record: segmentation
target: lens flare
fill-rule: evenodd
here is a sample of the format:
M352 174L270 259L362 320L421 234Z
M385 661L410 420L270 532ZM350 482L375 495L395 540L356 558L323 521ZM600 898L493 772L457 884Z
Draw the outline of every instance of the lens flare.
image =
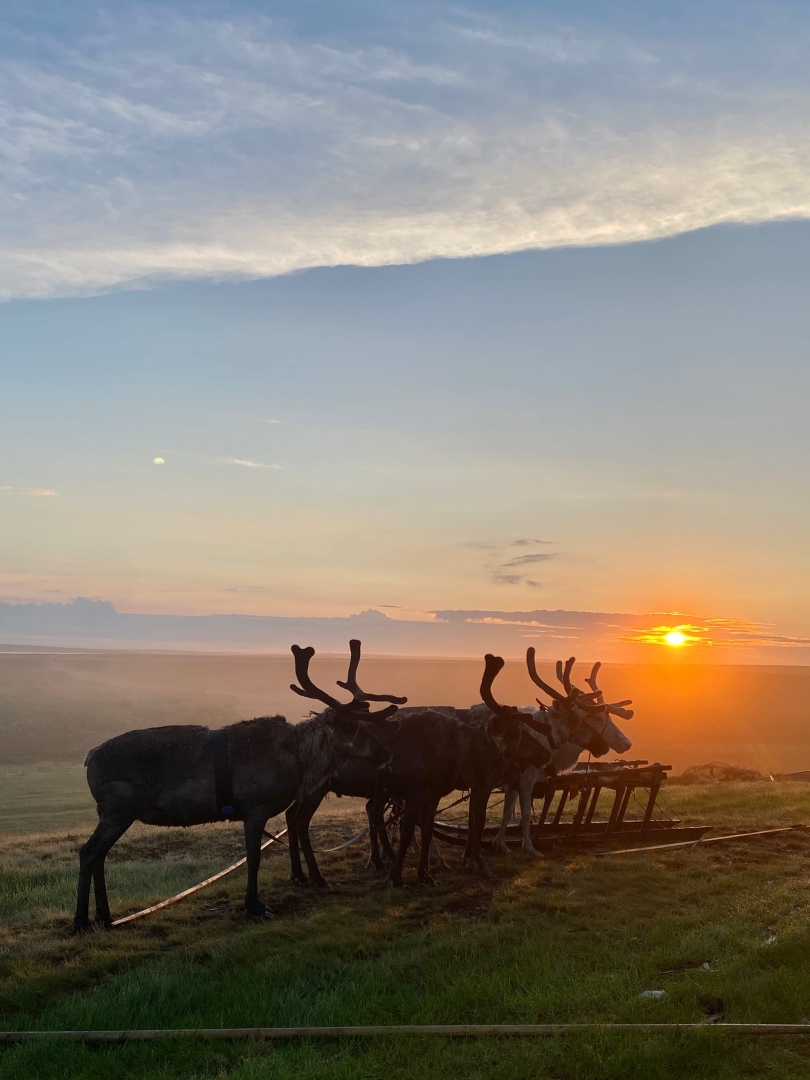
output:
M165 464L165 459L162 457L158 456L153 459L153 463L156 465L161 465Z

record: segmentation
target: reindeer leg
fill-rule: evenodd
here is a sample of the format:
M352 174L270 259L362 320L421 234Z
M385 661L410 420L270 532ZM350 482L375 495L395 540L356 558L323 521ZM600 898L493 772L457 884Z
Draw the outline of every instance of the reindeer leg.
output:
M418 881L423 884L431 885L435 883L433 878L428 871L430 850L432 842L433 823L438 805L438 799L423 807L420 816L421 847L418 874Z
M477 805L471 790L468 805L468 819L467 832L465 846L462 856L462 866L466 867L469 859L473 851L473 837L477 829L476 820Z
M309 876L309 884L314 887L326 888L329 884L322 874L319 867L312 848L309 832L309 827L314 811L308 812L309 806L302 812L306 815L304 821L298 823L298 835L307 865Z
M378 840L382 853L382 858L385 865L390 867L396 860L397 857L391 845L385 825L384 815L385 805L385 800L381 798L377 805L377 832Z
M451 870L450 865L443 859L436 843L435 838L431 836L429 851L429 866L445 870Z
M117 821L102 818L91 837L80 850L79 857L80 864L75 917L71 929L72 934L89 932L92 928L89 918L89 905L90 887L96 865L101 859L101 879L103 883L103 862L109 850L132 824L132 818ZM102 914L106 914L110 924L108 904L102 906ZM102 898L106 901L106 887ZM96 895L98 904L98 884Z
M487 871L481 855L481 847L483 832L486 820L486 810L491 792L490 788L473 788L470 795L470 827L468 831L468 841L467 848L469 852L465 862L465 867L471 872L486 875Z
M297 822L300 809L299 804L295 804L285 813L290 862L290 880L296 884L308 885L309 881L302 868Z
M261 848L262 836L267 820L265 816L246 818L244 822L244 830L247 865L247 887L244 903L245 912L248 917L259 919L268 919L272 917L271 913L260 901L258 897L258 874L261 858Z
M418 814L416 810L406 802L406 806L401 820L399 849L394 863L388 872L388 882L396 887L403 887L402 872L408 849L412 840Z
M367 800L366 809L369 825L369 833L370 851L369 858L366 869L378 872L384 871L386 867L380 852L379 835L376 806L374 798Z
M508 787L505 793L502 820L499 830L493 842L493 848L498 851L505 854L510 852L506 837L507 837L507 827L513 818L518 792L516 788Z
M537 777L534 771L529 771L520 777L519 786L522 832L522 851L537 858L543 858L542 854L534 846L531 833L531 816L533 792Z
M106 888L105 871L106 854L99 859L93 869L93 879L95 903L95 923L106 929L112 929L112 920Z

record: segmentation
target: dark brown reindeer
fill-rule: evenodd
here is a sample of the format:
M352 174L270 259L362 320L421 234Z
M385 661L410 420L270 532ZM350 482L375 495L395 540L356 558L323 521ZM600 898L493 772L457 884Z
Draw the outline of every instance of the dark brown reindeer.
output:
M417 823L420 828L422 846L417 879L426 885L432 882L427 863L436 807L441 797L459 788L474 788L476 809L483 797L484 810L495 779L532 761L538 764L551 760L548 749L522 721L532 722L532 718L504 708L498 715L481 706L470 710L411 708L401 710L385 737L393 752L389 767L375 776L349 761L320 792L313 792L310 799L289 809L287 816L293 880L306 884L298 848L303 848L311 884L326 884L311 849L308 833L310 821L326 790L367 798L371 853L369 865L376 869L389 869L389 880L396 885L402 885L402 866ZM384 828L383 813L389 799L400 801L403 807L399 852L392 852ZM406 700L365 693L356 682L361 643L352 641L352 659L347 680L337 684L350 691L358 701L387 700L402 703ZM465 861L470 869L480 869L480 830L473 833ZM489 686L503 662L488 656L484 679ZM477 814L474 829L483 828L483 820Z
M565 664L558 660L556 667L557 678L565 690L565 695L544 682L537 673L534 648L527 650L527 665L531 679L553 699L551 709L539 702L540 716L550 726L554 768L561 774L573 767L584 749L598 758L612 750L622 755L632 747L632 742L612 720L612 715L629 720L635 714L625 706L632 704L630 699L607 705L596 682L601 663L596 663L586 680L592 692L584 695L572 684L571 675L575 660L572 656ZM501 826L493 844L496 849L505 852L509 850L506 840L507 827L514 813L516 798L520 799L522 831L522 851L541 858L534 846L531 835L531 803L535 785L544 779L543 772L528 766L506 788Z
M289 808L286 815L290 856L291 880L298 884L325 888L328 884L319 867L312 848L309 828L311 820L329 790L340 796L352 796L371 800L376 790L376 783L380 770L356 759L349 759L318 789L313 789ZM350 662L346 681L338 681L336 685L350 692L358 708L366 709L370 701L385 702L398 706L406 704L408 698L364 692L357 683L357 673L361 655L361 641L353 638L350 642ZM304 872L301 862L301 850L306 861L308 876ZM399 728L401 722L398 716L392 727ZM380 735L388 745L387 732ZM371 801L367 806L371 823ZM328 695L323 695L320 700L327 701Z
M349 760L362 762L372 771L384 768L391 756L388 747L370 725L383 725L397 710L396 705L369 714L367 701L343 703L318 690L307 671L315 649L292 646L299 686L291 686L298 695L323 702L328 708L313 718L294 725L281 716L259 718L212 731L200 725L182 725L131 731L111 739L90 751L85 761L88 784L98 807L99 825L81 850L77 902L73 933L91 930L88 911L90 884L94 883L97 921L108 929L112 923L105 883L104 864L107 853L135 820L158 826L188 826L225 820L243 820L247 863L247 888L244 904L248 917L267 918L270 912L258 899L257 884L262 834L268 820L321 787Z
M541 767L551 761L547 745L535 736L533 719L507 707L498 706L496 710L424 710L410 716L407 709L401 717L402 727L388 736L394 753L390 767L378 776L372 814L378 837L383 838L382 812L389 797L402 800L404 807L400 828L399 848L389 871L389 881L402 886L402 868L416 824L420 827L421 849L417 880L428 884L432 882L428 867L435 813L440 799L456 790L470 790L470 824L464 862L467 868L475 872L486 872L479 853L487 803L493 787L514 770L531 762ZM481 694L488 693L491 702L491 683L504 664L500 658L486 655Z

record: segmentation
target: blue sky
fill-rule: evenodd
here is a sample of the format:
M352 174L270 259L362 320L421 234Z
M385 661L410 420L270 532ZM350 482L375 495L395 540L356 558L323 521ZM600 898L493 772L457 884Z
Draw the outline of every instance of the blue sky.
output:
M2 88L5 214L0 295L48 296L106 287L147 277L254 276L340 263L374 265L574 244L618 242L668 235L725 221L760 221L808 214L807 43L810 15L803 5L765 4L278 5L272 8L234 4L32 5L6 16Z
M247 5L35 5L4 17L0 85L0 335L3 390L0 406L0 600L66 600L81 594L112 599L124 610L340 615L371 606L412 618L437 609L683 612L683 619L735 619L789 637L810 631L806 509L810 167L807 52L810 11L799 4L643 5L291 5L267 11Z

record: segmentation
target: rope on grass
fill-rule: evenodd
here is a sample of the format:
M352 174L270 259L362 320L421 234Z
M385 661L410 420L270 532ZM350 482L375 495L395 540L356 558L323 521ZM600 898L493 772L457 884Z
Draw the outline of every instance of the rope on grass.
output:
M310 1027L198 1028L163 1029L34 1031L0 1031L0 1043L55 1040L108 1042L143 1041L169 1038L238 1040L243 1039L275 1039L279 1040L303 1038L329 1039L351 1037L395 1036L407 1035L473 1038L484 1037L544 1037L582 1034L623 1033L635 1032L646 1034L682 1033L711 1030L747 1035L783 1036L787 1035L810 1036L810 1024L707 1022L693 1023L573 1023L525 1024L407 1025L330 1026Z
M354 836L337 846L325 849L318 849L313 853L318 854L332 853L339 851L362 839L367 835L369 831L368 826Z
M636 847L595 853L597 858L617 855L652 852L686 848L696 848L727 841L774 835L781 833L810 829L810 824L795 824L790 826L707 838L700 837L696 840L692 840L663 844Z
M239 860L225 869L201 882L169 898L142 910L113 921L112 926L117 927L134 921L170 906L214 883L235 871L246 863L246 856ZM334 847L318 851L319 854L337 852L363 838L369 832L367 828L343 843ZM280 833L275 835L265 832L263 834L269 838L261 847L262 852L274 843L283 843L282 839L289 831L285 828Z
M116 927L129 923L172 905L212 884L228 875L246 863L246 856L235 863L200 883L189 888L169 898L142 910L113 921L111 926ZM286 828L276 836L272 836L260 847L262 852L273 843L279 842L287 832Z

